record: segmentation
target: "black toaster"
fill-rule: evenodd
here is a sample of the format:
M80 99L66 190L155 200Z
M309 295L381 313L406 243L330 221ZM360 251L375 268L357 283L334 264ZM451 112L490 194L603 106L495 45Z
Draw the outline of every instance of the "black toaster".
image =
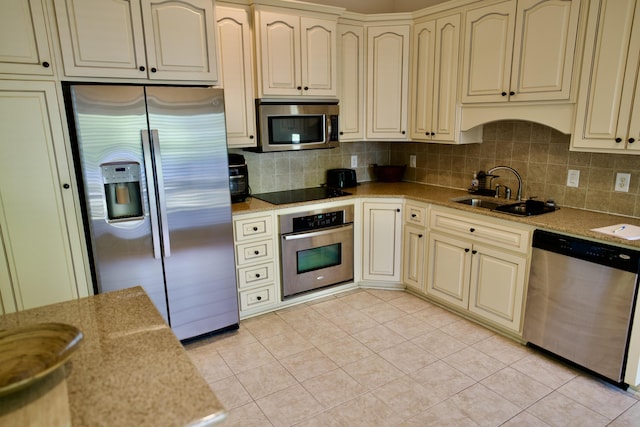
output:
M352 169L340 168L342 169L331 169L327 170L326 185L332 188L346 188L358 186L357 185L356 171Z

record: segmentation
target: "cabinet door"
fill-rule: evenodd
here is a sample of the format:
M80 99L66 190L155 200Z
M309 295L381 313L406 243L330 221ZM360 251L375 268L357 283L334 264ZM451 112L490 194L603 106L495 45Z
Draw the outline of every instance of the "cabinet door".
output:
M419 291L424 292L424 271L425 263L426 231L422 228L409 225L404 227L403 240L404 244L403 251L403 281L407 286Z
M636 73L638 68L640 31L634 27L634 22L640 22L640 9L634 0L603 0L593 3L590 9L588 22L580 90L577 103L576 128L572 141L573 148L596 149L602 151L616 151L625 149L624 139L627 129L629 113L631 107L633 87L636 83Z
M167 79L213 81L218 79L214 9L214 0L141 0L149 78L154 79Z
M471 274L469 310L510 329L519 332L521 328L521 323L526 275L526 257L507 253L478 245L474 245Z
M364 256L363 263L363 280L383 281L399 283L401 279L400 264L402 231L401 230L401 203L364 203L363 240L363 252Z
M411 139L416 140L420 140L427 141L431 139L433 131L432 120L433 120L434 88L436 25L434 20L414 25L413 42L413 70L411 97L412 101Z
M445 236L435 232L430 232L428 248L427 293L451 304L467 309L469 296L469 285L472 255L471 250L472 244L467 241Z
M83 270L84 263L80 254L73 259L72 250L80 250L80 241L73 194L70 186L72 182L67 163L55 85L50 82L6 82L0 82L0 205L0 233L11 280L10 285L15 296L15 306L4 308L21 310L68 300L87 295L85 276ZM5 299L7 285L3 283L0 291Z
M53 67L51 67L51 55L45 22L44 8L42 0L2 0L2 12L0 16L0 73L30 74L43 75L53 75Z
M300 18L296 16L264 11L259 11L259 53L261 57L260 68L261 96L270 95L299 95L301 90L300 49Z
M410 29L409 25L369 27L367 35L367 74L367 138L387 140L407 140L407 110L409 41Z
M336 58L336 43L337 23L333 21L306 17L302 16L300 20L301 52L300 59L301 59L302 95L335 97L337 93Z
M459 53L460 39L460 15L456 14L449 17L438 19L436 25L435 62L434 88L433 119L432 129L434 141L453 142L457 140L457 108L458 86Z
M633 104L633 109L631 113L629 129L627 136L627 149L633 151L640 150L640 88L636 84L635 94ZM636 83L640 77L640 67L636 73ZM640 31L640 28L637 29Z
M580 0L518 0L513 60L510 89L516 93L510 97L510 101L549 100L568 100L570 94L574 55L580 7Z
M98 2L87 0L54 0L65 75L70 76L147 78L145 51L140 4L137 0L107 0Z
M216 6L218 39L220 58L221 83L225 91L225 113L227 137L227 143L229 147L251 147L256 146L255 129L255 111L253 81L252 45L248 10L244 8L232 8Z
M504 102L508 100L512 57L516 4L515 0L482 7L468 11L466 16L465 57L462 102Z
M364 28L352 25L338 25L338 39L337 44L339 61L338 66L339 74L338 83L339 89L340 111L339 124L341 141L362 141L364 137L364 101L365 97L364 88Z

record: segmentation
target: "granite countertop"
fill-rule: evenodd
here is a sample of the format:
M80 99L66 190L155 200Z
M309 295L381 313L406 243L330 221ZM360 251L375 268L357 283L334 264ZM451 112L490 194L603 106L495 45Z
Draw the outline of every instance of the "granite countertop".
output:
M64 366L66 388L68 392L68 408L72 426L202 426L211 425L225 418L225 410L190 359L182 346L141 287L131 288L0 316L0 330L38 323L59 322L75 326L83 332L84 338L78 349ZM9 396L16 400L19 396Z
M406 182L387 183L375 182L360 183L357 187L344 189L353 195L332 199L318 200L309 202L283 205L274 205L258 199L250 198L246 201L232 205L233 213L238 214L263 211L307 205L339 200L347 200L360 197L396 197L439 205L530 225L534 227L598 240L635 248L640 248L640 240L630 240L592 231L591 229L622 223L640 226L640 219L610 214L563 207L553 212L535 216L523 217L501 213L453 202L452 198L471 196L467 191L429 185ZM510 202L502 199L505 204Z

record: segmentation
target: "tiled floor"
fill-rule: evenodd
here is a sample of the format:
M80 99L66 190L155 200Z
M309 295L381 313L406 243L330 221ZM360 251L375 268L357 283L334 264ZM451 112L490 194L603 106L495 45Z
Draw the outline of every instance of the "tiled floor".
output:
M425 301L402 291L361 289L242 321L238 331L189 344L186 350L229 412L226 426L404 426L640 426L640 403L636 397L566 366Z

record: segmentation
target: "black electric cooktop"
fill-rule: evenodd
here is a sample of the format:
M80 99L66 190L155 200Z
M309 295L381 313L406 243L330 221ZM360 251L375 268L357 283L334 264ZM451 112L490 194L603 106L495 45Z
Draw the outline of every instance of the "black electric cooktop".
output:
M314 188L309 188L272 192L256 194L253 194L252 197L277 205L324 199L350 195L352 194L339 189L327 187L312 187Z

